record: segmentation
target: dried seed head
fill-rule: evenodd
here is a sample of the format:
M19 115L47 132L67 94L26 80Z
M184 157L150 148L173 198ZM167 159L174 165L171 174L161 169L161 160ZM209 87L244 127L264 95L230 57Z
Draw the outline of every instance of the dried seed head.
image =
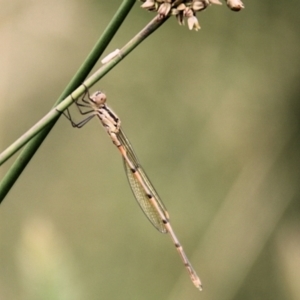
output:
M140 6L150 11L156 11L159 15L163 17L171 15L174 15L180 25L184 25L184 19L187 19L188 26L190 30L194 29L196 31L200 29L199 23L196 17L196 12L202 11L208 7L212 4L222 5L221 4L220 0L140 0L144 3ZM231 10L236 11L241 10L244 6L241 0L226 0L228 6Z
M191 17L187 17L187 20L188 28L191 30L195 29L193 30L197 31L201 28L199 24L198 19L194 16L189 16Z
M171 4L169 3L163 3L159 6L158 10L158 14L163 16L167 16L169 13L171 9Z
M146 0L141 6L141 7L146 9L150 11L156 10L157 5L155 1L156 0Z
M207 1L196 0L194 1L193 2L191 6L191 9L195 11L200 11L205 9L209 4L209 2Z
M227 0L227 6L233 11L239 11L244 8L244 5L241 0Z

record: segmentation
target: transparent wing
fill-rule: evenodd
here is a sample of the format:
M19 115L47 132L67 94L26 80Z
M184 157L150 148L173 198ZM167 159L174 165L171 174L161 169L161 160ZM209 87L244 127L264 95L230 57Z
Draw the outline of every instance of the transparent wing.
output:
M125 170L129 184L134 195L139 205L149 220L153 225L156 229L162 233L167 233L167 231L156 208L150 202L143 187L139 181L132 172L125 159L123 159L124 165ZM117 135L118 135L119 140L125 148L127 152L128 157L139 173L144 182L152 194L159 207L168 220L168 215L167 210L145 172L142 168L129 141L122 130L120 129Z

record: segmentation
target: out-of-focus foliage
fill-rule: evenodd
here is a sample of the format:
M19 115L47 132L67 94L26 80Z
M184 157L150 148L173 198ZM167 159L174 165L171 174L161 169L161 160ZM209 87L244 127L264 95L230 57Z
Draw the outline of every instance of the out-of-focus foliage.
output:
M0 299L191 299L218 300L299 299L300 257L299 196L300 145L299 140L299 95L300 5L298 1L253 1L244 1L245 9L235 14L223 6L213 6L198 16L202 29L196 33L179 26L173 17L167 22L100 82L95 89L101 89L108 95L108 103L117 113L143 165L168 208L173 226L203 282L204 290L201 294L193 287L168 237L155 231L138 208L127 184L119 154L96 120L81 130L74 130L64 118L60 120L6 198L0 208ZM119 5L119 1L41 1L1 1L0 93L1 151L9 145L47 112L82 62ZM139 8L142 3L138 2L106 53L119 48L141 29L154 15ZM11 163L12 159L0 168L1 178Z

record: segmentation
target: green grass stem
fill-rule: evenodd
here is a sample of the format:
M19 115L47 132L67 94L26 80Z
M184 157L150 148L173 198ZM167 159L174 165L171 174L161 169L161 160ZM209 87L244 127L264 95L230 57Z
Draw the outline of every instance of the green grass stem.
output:
M96 63L103 52L118 30L136 1L134 0L124 0L108 25L90 53L56 102L55 105L59 103L83 82ZM33 156L55 124L59 117L59 114L52 117L50 122L47 122L47 126L43 127L43 129L30 140L2 180L0 184L0 204L5 196L21 174ZM28 136L25 140L29 141ZM20 146L15 149L19 150Z
M85 89L84 85L89 88L95 84L98 81L123 59L136 47L152 33L164 23L169 18L162 18L157 16L149 23L119 51L117 55L101 67L82 84L78 88L72 92L72 97L69 95L48 113L38 122L10 146L0 154L0 165L2 164L27 143L28 143L26 147L2 180L0 184L0 204L27 164L41 143L53 126L59 117L62 111L64 110L73 103L73 99L76 99L84 93ZM36 142L40 142L38 146ZM26 164L24 161L26 158Z

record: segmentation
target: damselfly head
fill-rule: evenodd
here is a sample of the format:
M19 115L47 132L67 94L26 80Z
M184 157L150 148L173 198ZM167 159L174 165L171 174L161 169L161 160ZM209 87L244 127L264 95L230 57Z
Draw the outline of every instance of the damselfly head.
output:
M94 104L98 107L99 107L105 103L106 101L106 96L103 92L99 91L97 91L89 97L93 104Z

